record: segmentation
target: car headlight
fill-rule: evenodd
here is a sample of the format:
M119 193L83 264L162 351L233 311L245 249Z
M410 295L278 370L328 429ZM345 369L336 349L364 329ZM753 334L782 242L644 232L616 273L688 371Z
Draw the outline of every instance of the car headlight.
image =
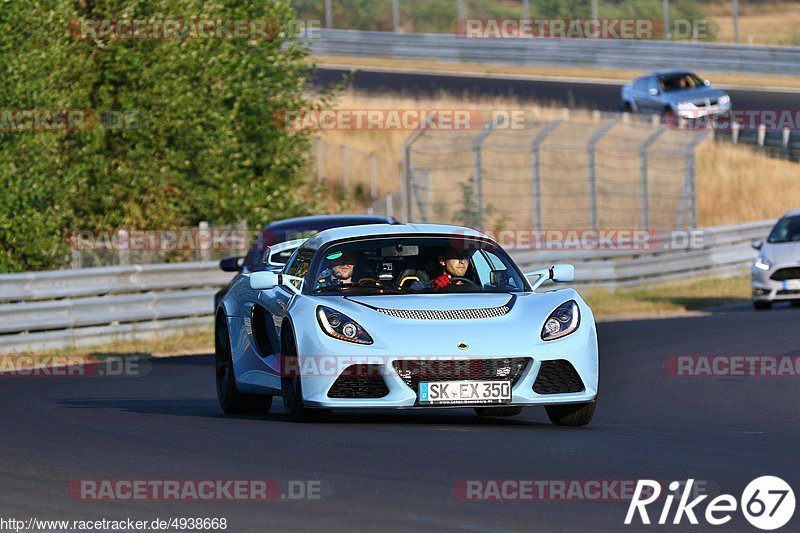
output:
M563 337L572 333L578 328L580 320L580 314L578 305L575 300L571 300L562 304L553 311L545 322L541 334L541 338L546 341L553 340Z
M345 314L324 306L317 307L317 316L319 325L326 334L336 339L349 342L366 345L372 344L373 341L369 334L356 322Z
M765 271L769 270L771 264L767 258L760 254L756 259L753 265L757 269Z
M730 96L726 95L722 95L718 100L718 103L722 105L728 104L731 101Z
M677 109L682 110L694 109L696 108L695 104L694 104L690 102L681 102L676 105Z

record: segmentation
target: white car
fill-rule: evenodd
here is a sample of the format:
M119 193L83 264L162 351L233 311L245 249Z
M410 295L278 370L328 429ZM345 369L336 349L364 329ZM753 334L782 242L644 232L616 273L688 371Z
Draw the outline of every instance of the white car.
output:
M767 240L754 242L753 247L760 252L752 265L751 277L753 300L754 307L760 310L769 309L775 301L790 301L793 306L800 306L800 209L789 212L776 223Z
M281 272L267 271L240 275L217 307L215 332L217 391L224 412L268 411L274 395L281 395L287 412L296 419L317 418L333 409L472 407L481 416L509 416L519 414L525 406L544 406L551 421L559 425L586 425L594 415L598 383L598 349L595 323L591 310L574 288L534 292L544 281L572 281L575 269L570 265L558 265L524 275L500 246L481 232L456 226L387 224L330 229L316 234L302 244Z

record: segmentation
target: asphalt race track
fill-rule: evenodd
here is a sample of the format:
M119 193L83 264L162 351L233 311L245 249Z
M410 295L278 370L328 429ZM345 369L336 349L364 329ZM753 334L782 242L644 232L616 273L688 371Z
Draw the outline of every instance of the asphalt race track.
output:
M465 93L477 96L497 96L512 97L573 108L585 108L606 111L618 111L622 82L558 81L538 79L516 79L511 76L495 77L483 74L479 77L445 73L419 73L395 72L379 69L360 69L353 78L353 87L357 90L384 94L393 92L424 96L431 96L443 91L459 95ZM734 110L796 110L800 105L800 91L785 91L734 89L726 89L732 99ZM349 70L337 68L320 67L315 83L322 88L338 82Z
M690 529L684 519L683 526L623 527L627 504L619 501L463 501L453 496L454 483L464 479L617 480L694 478L707 481L712 490L740 496L747 482L762 475L778 475L795 487L800 486L800 428L797 423L800 390L798 377L720 378L669 376L662 364L673 355L800 355L798 332L800 309L778 306L768 313L742 309L703 317L604 323L599 326L601 361L600 409L592 424L584 428L551 427L542 409L532 407L513 419L478 419L470 409L335 414L330 422L311 424L290 423L277 399L269 416L223 416L216 402L211 355L157 360L144 377L0 377L2 412L0 436L0 481L3 487L2 515L20 518L119 519L124 518L227 517L229 531L304 530L338 531L367 526L376 530L616 531ZM83 501L66 496L68 481L79 479L244 479L321 480L323 493L320 500L255 502ZM723 530L754 531L738 511ZM690 528L695 531L715 529L706 524ZM785 528L797 530L798 516ZM650 512L654 521L660 513L661 505Z

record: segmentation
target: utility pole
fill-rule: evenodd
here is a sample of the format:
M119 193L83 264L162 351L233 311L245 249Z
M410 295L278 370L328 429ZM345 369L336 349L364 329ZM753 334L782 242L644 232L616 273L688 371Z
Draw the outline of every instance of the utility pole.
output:
M663 13L664 35L665 39L670 40L671 38L670 25L669 4L669 0L662 0L663 8Z
M739 4L738 0L732 0L733 20L733 40L735 44L739 44L739 33L738 14Z
M464 10L464 4L463 0L457 0L457 14L458 24L462 24L465 17Z
M523 0L522 19L526 20L530 19L530 1L528 0Z

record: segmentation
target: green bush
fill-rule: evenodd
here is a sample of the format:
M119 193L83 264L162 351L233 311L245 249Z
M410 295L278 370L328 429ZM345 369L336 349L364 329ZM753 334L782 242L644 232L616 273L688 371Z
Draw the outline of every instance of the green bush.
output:
M290 34L252 41L211 39L137 40L77 39L67 29L77 19L149 18L178 19L269 19L289 28L296 15L288 2L268 0L241 2L237 0L30 0L23 2L0 0L0 113L16 110L88 110L102 118L109 112L125 113L130 122L123 129L98 125L84 131L39 132L0 131L0 271L20 271L63 267L69 258L66 237L70 230L161 229L194 226L202 219L221 226L247 218L251 228L281 217L312 212L315 208L297 192L302 183L309 143L307 133L283 130L275 119L283 112L318 106L304 91L311 69L306 48L286 42Z

